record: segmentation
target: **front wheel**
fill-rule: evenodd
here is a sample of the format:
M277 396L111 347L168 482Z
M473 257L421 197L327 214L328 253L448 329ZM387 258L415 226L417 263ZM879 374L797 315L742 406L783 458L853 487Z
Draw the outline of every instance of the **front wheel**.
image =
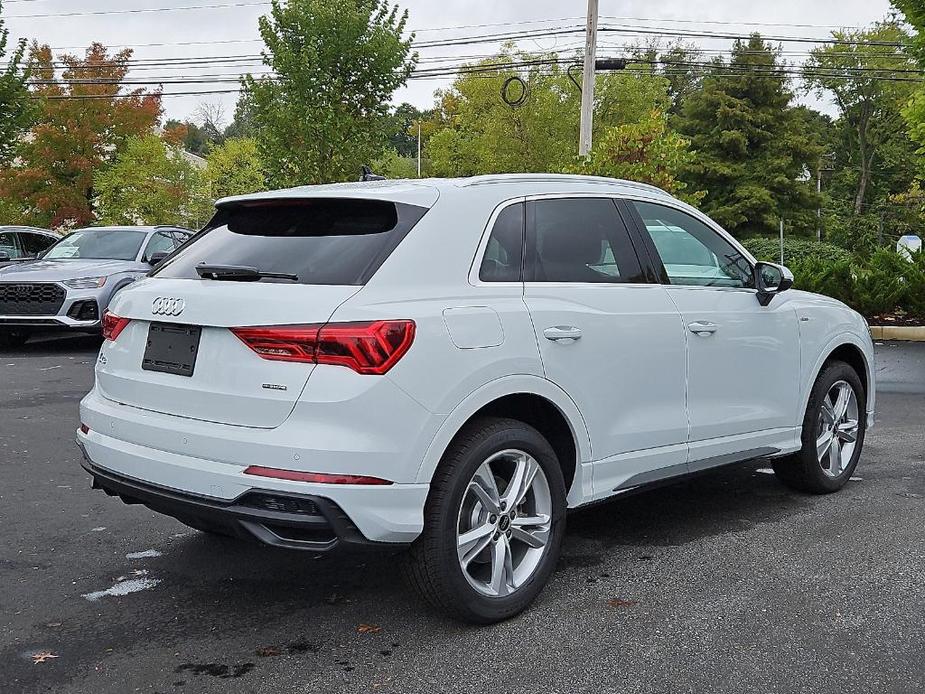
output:
M798 490L819 494L835 492L842 488L851 477L859 461L866 431L865 392L859 376L851 366L843 362L832 362L822 372L813 386L803 424L801 451L793 456L775 461L773 465L776 475L784 484Z
M437 469L425 507L423 533L412 547L407 568L409 580L428 602L456 618L473 623L487 624L510 618L526 608L541 591L558 561L565 524L565 487L559 462L548 441L535 429L514 419L484 418L467 425L453 441Z

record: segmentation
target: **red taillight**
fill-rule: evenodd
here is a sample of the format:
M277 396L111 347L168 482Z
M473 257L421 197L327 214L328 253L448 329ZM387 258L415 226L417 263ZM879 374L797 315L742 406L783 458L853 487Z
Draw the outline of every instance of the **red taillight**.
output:
M90 429L86 424L82 423L81 423L79 428L80 432L84 434L85 435L89 434L90 430Z
M270 468L259 466L250 466L244 470L244 474L294 481L327 484L383 485L389 485L393 482L375 477L353 475L316 473Z
M102 319L102 335L105 340L116 340L119 335L130 322L131 319L118 316L106 310Z
M370 322L334 323L322 325L278 326L231 328L232 332L258 355L269 360L302 362L346 366L361 374L382 375L389 371L409 349L414 339L415 323L409 320L383 320Z

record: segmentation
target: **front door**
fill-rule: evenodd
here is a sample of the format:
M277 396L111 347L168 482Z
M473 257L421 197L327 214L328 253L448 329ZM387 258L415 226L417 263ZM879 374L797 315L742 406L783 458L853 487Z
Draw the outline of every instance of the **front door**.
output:
M530 200L527 207L527 250L524 297L532 318L546 376L566 391L581 411L590 434L593 460L593 497L602 498L617 490L685 471L687 455L687 419L685 407L685 340L679 314L663 285L647 282L629 233L612 198L568 197Z
M681 313L688 346L688 400L690 427L691 470L730 461L730 456L755 457L776 451L782 441L793 438L798 406L800 359L797 315L785 294L774 298L770 305L762 308L756 297L751 264L729 241L703 221L675 207L649 202L629 202L638 213L665 270L668 294Z

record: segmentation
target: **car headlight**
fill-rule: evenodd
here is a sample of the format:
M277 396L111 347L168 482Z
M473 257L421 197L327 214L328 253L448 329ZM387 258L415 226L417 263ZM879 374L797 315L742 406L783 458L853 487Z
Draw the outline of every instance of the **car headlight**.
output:
M98 288L103 286L107 279L106 275L99 277L87 277L68 280L63 281L63 284L74 289L85 289Z

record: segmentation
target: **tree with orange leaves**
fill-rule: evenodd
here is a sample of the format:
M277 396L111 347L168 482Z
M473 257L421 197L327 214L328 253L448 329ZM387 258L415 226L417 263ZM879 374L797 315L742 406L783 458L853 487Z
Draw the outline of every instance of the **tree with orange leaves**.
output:
M140 89L127 91L123 87L132 51L128 49L110 54L105 46L95 42L87 49L84 56L62 55L55 62L50 48L34 43L31 48L30 66L32 94L38 104L37 122L18 145L15 162L0 173L0 197L22 208L22 221L41 226L84 225L93 221L93 174L114 160L121 147L128 139L149 133L159 121L162 113L160 93Z

